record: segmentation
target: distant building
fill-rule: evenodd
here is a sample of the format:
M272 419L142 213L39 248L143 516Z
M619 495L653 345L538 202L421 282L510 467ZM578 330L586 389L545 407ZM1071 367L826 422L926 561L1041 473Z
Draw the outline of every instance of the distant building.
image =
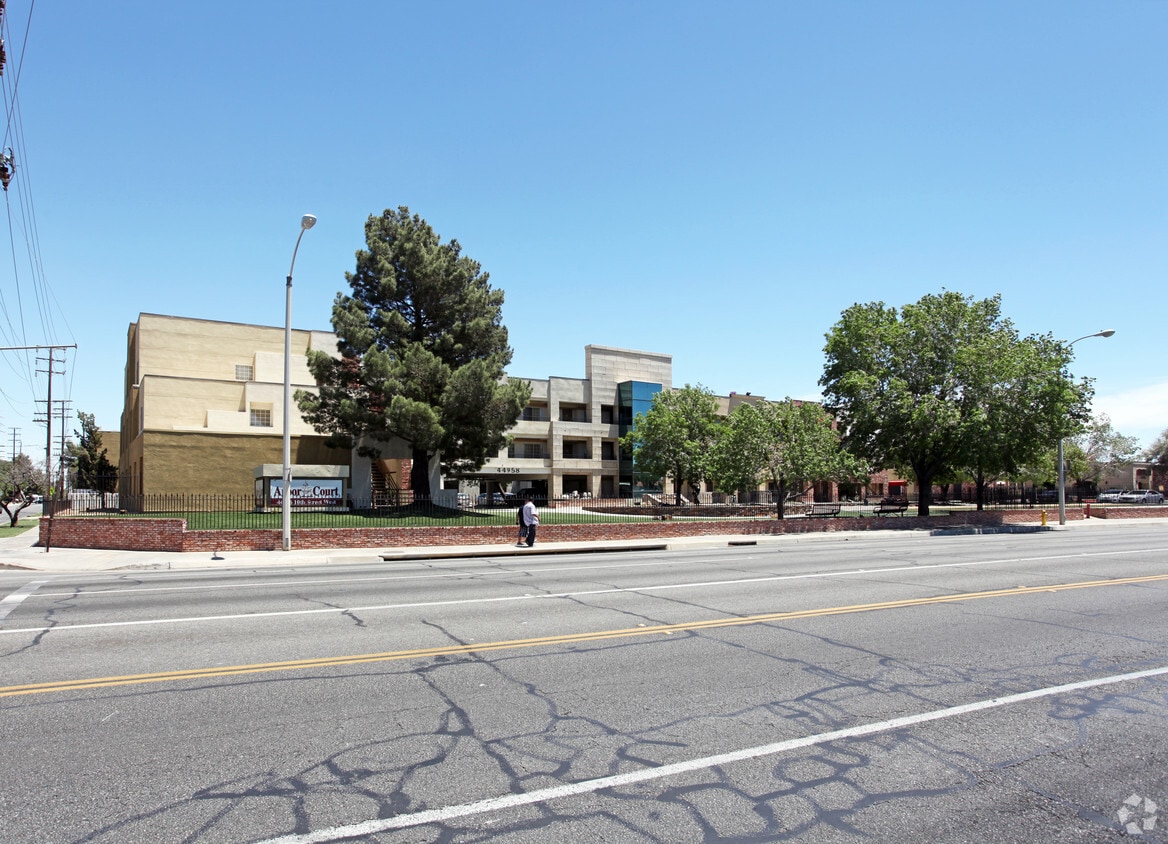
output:
M1100 490L1112 488L1119 488L1127 490L1156 490L1165 493L1165 478L1158 472L1155 464L1147 461L1134 461L1113 471L1103 478L1098 486Z
M522 492L529 489L536 496L557 497L575 495L606 498L634 496L641 482L635 477L630 457L622 454L618 439L630 430L636 415L646 413L656 392L672 389L672 360L671 355L596 345L585 346L585 378L550 377L546 379L512 378L530 383L533 393L517 424L509 432L513 443L478 471L445 481L445 486L467 493Z
M241 495L254 492L254 469L263 464L282 463L283 373L284 328L277 328L143 313L129 326L119 460L119 491L122 495L176 493ZM292 464L351 464L348 450L330 449L294 408L292 415ZM306 365L306 350L319 349L336 353L336 340L330 332L292 331L292 389L316 389Z
M142 313L128 328L124 404L120 435L106 441L118 450L119 492L124 495L190 494L235 496L268 492L282 462L284 328ZM510 445L475 471L443 478L434 466L430 482L436 498L453 503L456 496L531 492L538 496L635 497L645 490L657 490L662 479L637 477L631 456L619 447L637 415L647 413L657 392L673 390L672 355L597 345L585 346L584 377L511 378L531 384L532 398L509 433ZM290 419L293 478L345 477L345 496L355 502L376 502L378 496L408 488L412 453L404 441L377 444L383 456L374 461L348 449L331 448L293 406ZM339 355L333 332L292 330L292 391L318 389L305 361L311 349ZM819 483L809 495L817 500L905 495L910 487L890 473L878 473L866 484ZM748 392L716 397L721 416L743 403L767 400Z
M119 457L119 491L124 495L169 493L243 495L256 491L256 470L282 463L283 365L284 328L147 314L129 325ZM637 414L647 412L655 392L671 388L671 355L589 345L585 351L586 378L528 379L534 394L511 433L513 444L478 471L462 478L432 478L432 488L480 493L529 489L540 495L589 494L597 498L631 494L636 486L630 461L622 458L618 442ZM343 466L349 468L349 498L364 502L389 487L407 488L410 474L410 451L403 441L380 444L383 459L372 461L348 450L328 448L325 436L316 432L294 407L291 414L292 465L297 466ZM291 389L316 390L316 384L305 363L308 350L336 353L336 337L332 332L292 330Z

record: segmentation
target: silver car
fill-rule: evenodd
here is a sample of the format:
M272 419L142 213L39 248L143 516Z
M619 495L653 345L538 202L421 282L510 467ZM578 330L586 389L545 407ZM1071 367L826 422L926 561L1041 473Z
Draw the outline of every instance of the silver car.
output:
M1118 499L1120 503L1162 504L1164 500L1163 494L1153 490L1133 490L1121 494Z
M1108 489L1103 491L1096 496L1096 501L1100 503L1115 503L1119 501L1121 495L1125 493L1125 490L1116 488L1114 489Z

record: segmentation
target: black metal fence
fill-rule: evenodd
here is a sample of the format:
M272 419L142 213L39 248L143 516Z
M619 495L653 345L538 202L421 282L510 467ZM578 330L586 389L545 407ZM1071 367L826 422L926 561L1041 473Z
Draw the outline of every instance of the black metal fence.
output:
M983 502L986 507L998 509L1020 509L1057 506L1058 500L1058 490L1054 487L1041 487L1028 484L1017 484L995 483L986 485L983 492ZM1064 491L1064 500L1067 505L1077 505L1094 500L1094 490L1084 487L1067 486ZM964 484L961 488L960 502L977 505L977 487L972 484Z
M522 501L507 495L473 496L447 494L430 499L404 492L390 497L380 496L366 500L348 499L343 505L294 507L290 513L293 528L317 528L398 526L407 527L515 525ZM60 518L108 517L123 518L186 518L188 529L278 529L283 525L280 506L268 506L249 495L220 495L180 494L133 495L105 494L44 502L44 514ZM706 493L696 502L670 495L647 495L636 498L605 499L573 496L554 499L536 498L541 524L573 524L668 520L772 519L777 515L777 499L768 492L741 496ZM914 514L916 506L882 507L879 501L820 503L785 501L784 517L860 517Z
M362 500L350 498L343 505L302 507L294 506L291 512L292 527L301 528L393 526L462 526L515 524L522 500L499 494L488 496L443 495L432 499L415 496L408 492ZM108 494L101 496L76 496L68 500L45 501L43 513L59 518L111 517L122 518L186 518L189 529L276 529L282 527L282 509L258 503L253 496L181 494L133 495ZM557 499L536 498L542 524L571 524L661 519L665 513L677 518L704 519L755 517L768 518L775 510L766 504L681 506L635 499L594 499L586 497L568 497Z
M472 496L444 490L432 499L415 496L408 490L362 500L350 498L340 505L294 506L290 515L295 528L395 526L461 526L514 524L521 500L509 494L497 493ZM276 529L282 526L282 510L250 495L85 493L71 495L68 500L44 501L43 514L58 517L167 517L187 519L188 529ZM593 498L573 495L555 499L535 498L542 524L571 524L673 519L708 520L776 517L778 509L778 494L761 491L745 494L703 493L694 500L665 493L646 494L633 498ZM917 500L861 497L815 502L810 494L783 502L784 518L857 518L917 515ZM1057 506L1057 491L1026 486L995 485L986 487L983 506L990 510ZM946 498L944 489L937 490L929 513L938 516L977 509L976 492L972 485L963 485L958 497ZM1068 489L1067 504L1075 506L1077 497Z

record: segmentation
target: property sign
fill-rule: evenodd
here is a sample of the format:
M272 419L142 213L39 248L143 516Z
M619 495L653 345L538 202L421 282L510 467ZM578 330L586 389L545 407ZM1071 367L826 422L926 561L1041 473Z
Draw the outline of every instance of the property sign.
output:
M305 507L339 507L343 505L343 479L299 479L292 478L290 498L292 508ZM269 479L269 499L273 505L282 504L283 479Z

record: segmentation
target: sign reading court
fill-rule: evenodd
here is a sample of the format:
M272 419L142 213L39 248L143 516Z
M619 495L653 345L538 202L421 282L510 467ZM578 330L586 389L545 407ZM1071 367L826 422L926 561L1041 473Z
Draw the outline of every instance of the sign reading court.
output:
M325 465L292 465L292 478L289 491L291 509L324 509L341 508L345 506L349 474L349 466ZM256 507L266 509L278 509L282 507L284 491L282 464L265 464L254 469Z
M291 507L320 506L340 506L344 501L344 485L341 480L327 481L298 479L294 477L290 483ZM268 496L269 500L276 504L282 504L283 480L279 479L269 479Z

